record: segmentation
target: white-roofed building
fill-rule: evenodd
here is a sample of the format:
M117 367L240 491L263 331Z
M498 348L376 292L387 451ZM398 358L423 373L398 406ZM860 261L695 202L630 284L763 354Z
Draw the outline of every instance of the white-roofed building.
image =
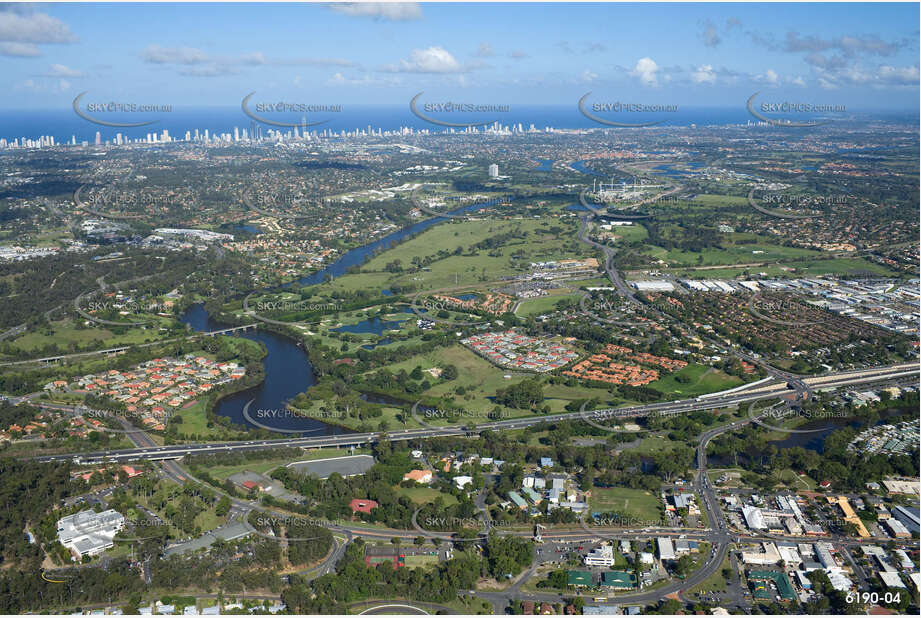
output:
M913 569L915 565L908 555L903 549L898 549L893 552L899 558L900 567L904 569Z
M837 567L833 568L828 568L824 570L833 588L839 591L844 592L852 589L854 585L852 581L846 576L842 569Z
M57 536L60 543L69 549L78 557L97 555L109 548L114 546L114 538L117 533L124 528L125 522L124 516L112 509L97 513L89 509L61 518L57 523Z
M657 540L658 553L662 560L674 560L676 557L673 545L671 539L664 537L659 537Z
M801 564L802 560L794 544L778 544L777 548L779 552L781 560L788 565L796 565Z
M877 574L882 582L884 583L887 588L906 588L905 584L902 581L897 572L891 571L879 571Z
M828 569L838 568L837 563L831 553L832 544L825 542L816 542L814 546L817 560L822 564L823 568Z
M667 292L674 291L674 286L670 281L662 280L642 280L633 282L635 288L640 291Z
M585 565L590 566L598 566L609 567L614 564L614 549L612 545L608 545L606 544L599 547L586 554L584 561Z
M753 506L744 506L742 509L742 514L748 527L753 530L762 530L767 528L763 514L760 508Z
M775 543L771 542L765 542L759 551L745 551L741 554L743 562L747 564L766 565L775 564L781 560L781 556Z

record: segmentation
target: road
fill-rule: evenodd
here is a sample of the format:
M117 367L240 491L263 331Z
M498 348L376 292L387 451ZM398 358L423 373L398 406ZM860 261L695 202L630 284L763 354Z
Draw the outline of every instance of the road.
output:
M785 382L773 382L765 384L754 383L745 388L724 394L589 412L574 412L501 420L480 424L475 427L447 426L389 431L381 433L368 432L315 437L271 439L237 442L200 443L163 446L149 446L130 449L64 454L36 457L36 461L49 462L79 458L79 462L86 464L148 460L179 459L186 456L231 451L249 451L280 447L296 447L307 448L364 446L378 441L382 437L389 440L414 440L438 437L463 436L488 430L495 431L514 430L549 422L566 421L620 419L646 416L653 414L676 414L734 406L756 401L790 397L792 393ZM907 363L897 365L833 373L801 379L806 388L832 389L890 380L894 378L918 374L918 365Z
M750 410L748 417L736 422L709 430L700 435L697 448L695 486L711 527L705 530L652 527L633 529L599 527L595 529L542 531L542 536L548 541L574 541L596 540L600 536L643 541L668 536L704 541L711 544L711 551L700 568L683 580L672 580L651 590L608 594L610 601L621 604L646 605L658 602L670 594L676 593L681 596L703 582L719 570L728 554L731 543L788 540L798 542L811 539L773 535L741 535L730 531L724 518L714 489L707 475L707 446L715 437L760 418ZM311 579L333 572L348 544L357 536L378 539L397 537L404 539L414 538L420 534L419 530L373 529L343 524L326 526L333 534L343 536L344 543L334 538L334 546L322 562L299 573ZM499 612L515 599L556 603L561 601L564 595L560 593L522 593L521 588L536 572L541 563L536 554L531 566L504 591L476 591L475 596L491 602ZM201 482L175 461L166 460L161 463L167 476L178 482ZM876 539L834 538L848 560L854 563L847 548L870 542L880 542ZM254 509L271 510L248 500L231 497L233 506L243 511L243 520ZM133 429L128 435L138 444L152 444L150 437L141 430L133 428L125 420L126 430ZM532 536L529 530L509 530L502 533L526 538ZM748 603L740 594L736 594L736 604L744 609ZM890 370L876 370L875 374L889 375ZM486 505L478 498L477 507L481 509ZM425 533L426 537L442 536L436 533ZM212 488L220 494L227 495L220 488ZM761 411L761 416L769 413L766 409Z

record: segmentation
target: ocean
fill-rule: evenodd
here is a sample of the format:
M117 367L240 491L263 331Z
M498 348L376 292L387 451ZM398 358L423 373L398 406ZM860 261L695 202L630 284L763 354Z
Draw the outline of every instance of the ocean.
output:
M90 114L109 121L130 122L157 120L155 124L142 127L113 127L101 126L79 117L72 109L7 111L0 114L0 137L9 140L26 137L32 139L51 134L57 143L69 143L73 135L78 143L82 141L93 143L97 130L103 141L113 140L118 132L128 139L143 138L149 133L167 131L172 138L182 139L186 131L203 133L207 129L210 134L233 133L234 127L249 130L253 121L240 107L182 108L174 106L171 112L123 114L118 116L104 113ZM307 118L308 122L327 121L309 128L310 132L372 130L394 131L404 127L435 132L446 131L445 127L430 123L414 115L408 105L353 106L342 105L339 112L313 113ZM496 119L504 126L522 125L526 130L532 125L539 130L549 127L567 129L606 128L581 114L576 105L562 106L510 106L507 112L452 114L427 114L434 117L455 122L477 122ZM736 107L705 107L683 108L676 112L616 114L597 114L606 118L635 123L663 120L660 126L719 126L731 124L744 124L755 120L741 104ZM890 112L886 120L917 123L917 113L897 114ZM273 116L264 113L259 115L286 122L297 122L302 117L296 114ZM261 124L263 136L272 128L287 133L290 127L279 128ZM872 115L870 119L883 117Z

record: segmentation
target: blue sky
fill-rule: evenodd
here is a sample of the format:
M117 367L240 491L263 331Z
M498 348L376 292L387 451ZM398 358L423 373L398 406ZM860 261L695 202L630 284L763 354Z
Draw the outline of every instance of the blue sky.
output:
M404 104L420 90L429 97L476 103L572 104L590 90L600 99L698 106L736 106L757 90L792 100L846 105L850 108L892 107L918 109L919 4L777 4L744 3L684 4L553 4L545 3L467 4L330 4L13 4L0 6L0 83L3 109L68 108L78 92L89 91L88 98L189 106L235 106L248 92L257 91L260 99L349 105L380 103Z

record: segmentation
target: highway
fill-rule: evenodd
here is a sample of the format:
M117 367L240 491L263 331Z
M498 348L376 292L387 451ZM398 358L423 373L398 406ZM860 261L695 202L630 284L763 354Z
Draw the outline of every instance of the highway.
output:
M726 394L588 412L575 412L508 419L479 424L475 427L451 426L398 430L379 433L371 432L312 437L287 438L234 442L199 443L163 446L146 446L130 449L52 455L33 458L38 461L49 462L79 458L80 463L123 462L139 460L164 460L217 452L262 450L267 448L288 447L312 448L362 446L376 442L382 437L392 441L468 435L486 430L499 431L520 429L547 422L589 420L602 423L605 419L641 417L656 414L680 414L694 411L734 406L755 401L790 397L794 395L785 382L773 381L769 383L752 384L750 389L735 390ZM801 379L806 388L832 389L888 380L918 374L918 366L912 362L891 366L832 373Z
M604 537L611 539L650 540L664 535L710 542L711 550L700 567L684 579L673 579L651 590L640 590L609 595L611 602L644 605L655 603L671 594L681 595L704 581L720 569L732 543L787 540L802 542L803 538L732 534L724 520L715 491L707 476L707 446L713 438L759 418L750 411L748 418L704 432L698 440L695 487L711 526L705 530L655 527L633 529L598 527L590 530L583 522L581 530L546 529L541 533L545 540L574 541ZM339 439L372 441L380 437L374 434L358 434L306 439L254 441L242 444L194 445L155 447L151 439L141 430L135 430L125 419L120 419L129 436L140 448L129 450L133 459L165 459L161 464L167 476L177 482L201 482L171 458L179 458L176 450L196 453L239 448L265 448L281 445L303 446L303 442L312 443ZM597 411L605 418L640 416L652 413L674 413L725 406L730 401L738 403L749 401L752 408L757 401L791 395L787 385L770 382L751 383L748 390L738 390L703 401L694 399L603 411ZM418 529L403 530L332 524L325 527L335 534L345 535L344 542L337 542L321 563L301 573L311 579L334 571L348 544L356 536L381 539L398 538L409 539L421 535L430 538L445 536L438 533L425 533ZM818 383L823 388L890 379L919 373L915 364L898 365L805 378L804 383ZM488 601L500 610L516 598L540 602L560 602L560 593L521 593L521 586L535 574L540 561L536 554L531 565L514 585L503 591L476 591L475 595ZM511 429L547 421L580 418L587 413L577 412L530 419L512 419L485 424L477 429ZM465 435L468 431L455 427L387 432L389 438L426 437L437 435ZM233 505L244 513L265 508L249 500L231 497ZM877 539L835 539L853 546ZM532 536L528 530L510 530L503 533L523 537ZM228 495L220 489L213 488L222 495ZM159 455L142 455L153 451Z

